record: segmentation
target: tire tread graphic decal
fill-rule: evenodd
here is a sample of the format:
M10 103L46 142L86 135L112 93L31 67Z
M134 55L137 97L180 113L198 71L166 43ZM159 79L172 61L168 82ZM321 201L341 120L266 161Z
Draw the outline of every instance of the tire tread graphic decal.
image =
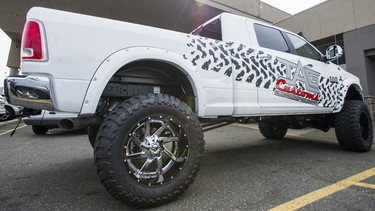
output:
M249 48L244 45L231 42L225 42L192 35L187 35L190 41L187 45L189 53L183 55L183 58L191 61L194 66L198 66L197 68L205 71L209 71L229 77L234 77L236 82L243 82L251 84L255 84L257 88L272 89L276 92L275 84L278 79L287 77L287 66L278 60L283 59L268 55L261 51ZM319 92L315 93L319 96L319 101L315 103L311 103L309 99L297 96L287 97L290 99L302 102L321 106L334 108L334 110L340 110L344 101L344 94L348 88L341 84L331 82L328 77L320 76L317 82ZM307 93L307 84L299 81L293 86L297 89ZM292 68L290 73L293 78L297 70ZM287 95L291 93L283 93Z

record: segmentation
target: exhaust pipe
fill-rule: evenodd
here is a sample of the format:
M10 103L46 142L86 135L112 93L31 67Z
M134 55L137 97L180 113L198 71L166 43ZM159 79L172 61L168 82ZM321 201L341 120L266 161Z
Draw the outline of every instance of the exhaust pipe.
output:
M95 125L99 125L102 123L103 119L102 117L96 116L92 116L88 117L81 117L64 119L60 120L58 124L59 127L66 130L76 130L85 128L89 126Z

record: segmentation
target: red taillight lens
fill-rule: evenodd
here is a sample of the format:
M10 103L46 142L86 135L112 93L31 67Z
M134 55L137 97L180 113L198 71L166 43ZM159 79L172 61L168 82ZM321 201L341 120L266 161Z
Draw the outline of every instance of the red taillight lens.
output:
M39 23L34 21L28 21L25 26L23 33L22 42L21 57L22 59L33 60L44 60L43 43L41 32L41 29Z

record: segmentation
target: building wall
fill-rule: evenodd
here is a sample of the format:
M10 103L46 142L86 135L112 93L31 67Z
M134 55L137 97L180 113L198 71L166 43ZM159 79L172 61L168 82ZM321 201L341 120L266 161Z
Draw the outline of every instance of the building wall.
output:
M364 95L370 95L375 96L375 25L371 25L363 28L344 33L343 35L344 39L345 51L345 55L347 66L348 71L358 76L361 80L361 84L364 90Z
M261 3L261 7L259 13L260 17L263 19L268 20L272 23L274 23L289 17L291 17L291 15L267 4L265 3Z
M328 1L290 17L276 23L276 25L294 32L298 32L303 31L308 40L313 41L322 39L326 37L364 27L370 25L375 24L375 0L328 0Z
M286 18L290 17L291 15L287 13L269 5L258 0L195 0L202 3L231 13L236 14L261 20L272 23L279 21Z
M374 119L375 109L375 0L329 0L321 4L278 22L276 25L294 32L298 32L303 31L306 38L311 41L320 45L325 45L332 42L335 37L343 37L343 42L345 54L346 69L360 78L364 96L369 107Z

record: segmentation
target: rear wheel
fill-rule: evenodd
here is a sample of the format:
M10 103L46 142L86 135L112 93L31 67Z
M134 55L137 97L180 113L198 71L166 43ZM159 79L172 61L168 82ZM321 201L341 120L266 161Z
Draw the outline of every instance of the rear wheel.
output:
M111 195L131 206L140 207L147 207L159 205L170 201L183 193L193 181L199 170L200 158L204 150L203 134L197 117L186 104L173 97L166 95L156 95L150 94L131 98L114 109L105 120L99 130L95 144L95 159L99 175L104 186Z
M35 134L40 135L46 134L48 132L49 128L45 127L46 126L36 125L32 125L32 130Z
M2 121L6 121L11 120L15 118L15 114L14 110L10 107L7 106L5 107L6 113L2 115L0 115L0 122Z
M286 134L288 129L287 125L286 125L281 122L259 122L258 125L260 131L263 136L270 139L283 139Z
M373 139L373 130L371 116L367 107L364 102L357 100L349 100L344 103L342 110L336 115L335 120L335 130L338 141L341 147L347 150L359 152L365 152L371 150Z

